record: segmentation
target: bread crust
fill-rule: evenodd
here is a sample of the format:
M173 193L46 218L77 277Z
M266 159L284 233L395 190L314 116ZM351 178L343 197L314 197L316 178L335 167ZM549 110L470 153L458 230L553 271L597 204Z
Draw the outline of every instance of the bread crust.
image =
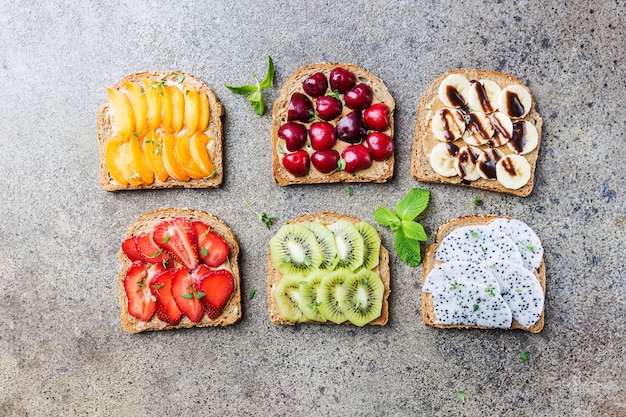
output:
M342 182L368 182L383 183L393 176L394 166L394 155L382 162L374 161L369 169L351 174L345 171L338 171L328 174L318 172L312 168L307 176L297 177L285 170L280 161L278 146L280 139L278 132L281 125L287 122L287 114L291 96L295 91L305 94L301 83L310 76L318 72L322 72L327 76L333 68L340 67L347 69L355 74L357 84L363 82L372 88L373 96L372 105L383 101L389 108L389 128L384 132L393 139L394 135L394 117L395 101L382 80L367 70L357 65L341 63L319 63L306 66L299 69L288 78L281 89L279 96L274 103L272 113L273 118L271 137L273 177L277 184L283 186L295 184L333 183ZM341 154L341 150L350 144L338 140L336 148ZM344 106L342 116L352 111ZM308 128L313 121L304 124Z
M427 247L423 263L422 280L422 287L431 270L439 263L435 259L435 255L441 241L451 232L460 227L474 225L486 225L498 218L504 218L510 220L513 218L507 216L485 215L471 215L457 218L441 225L437 231L435 237L434 242ZM461 328L465 329L474 328L488 329L490 327L478 326L441 324L435 323L435 317L433 300L431 294L422 292L422 316L425 324L432 327L443 328ZM514 319L513 320L510 329L518 329L528 331L532 333L538 333L543 329L545 316L545 305L538 321L529 328L525 328ZM546 276L545 261L542 259L540 266L534 274L539 281L545 296L546 292Z
M229 245L228 264L234 279L234 291L229 302L220 316L214 320L209 319L205 312L200 321L195 323L183 315L180 322L173 326L161 321L156 314L147 323L132 316L128 313L128 301L124 287L124 280L128 269L132 263L122 250L118 250L118 258L120 265L118 276L118 287L121 316L121 322L123 329L130 333L135 333L154 330L164 330L195 327L205 327L226 326L236 323L242 316L241 303L240 275L238 259L240 249L236 237L227 224L210 214L199 210L176 208L163 208L143 214L131 225L126 234L127 237L151 231L155 225L163 221L171 220L177 217L184 217L192 221L200 220L222 236Z
M381 314L378 318L368 323L368 325L386 325L388 321L389 311L388 298L391 290L390 285L389 252L381 243L379 258L379 265L371 270L379 274L385 288L383 295L383 300ZM295 323L282 318L274 299L273 292L276 286L282 278L281 274L274 266L271 261L270 250L268 246L268 254L267 289L270 320L275 324L288 325L294 325ZM358 218L334 212L321 212L302 215L291 220L286 224L294 224L310 222L319 222L325 225L328 225L338 220L344 220L356 223L362 221ZM310 321L306 323L317 324L335 324L329 321L325 322ZM347 320L344 324L351 324Z
M223 106L213 91L199 79L190 74L177 71L145 71L125 75L113 88L120 90L124 89L124 82L143 82L144 78L177 83L177 79L181 73L185 75L184 82L192 85L205 93L209 101L210 117L206 134L213 139L215 148L212 159L216 172L211 178L193 179L186 181L180 181L170 177L164 183L155 177L152 185L129 185L125 187L115 181L109 173L106 163L105 147L107 140L113 137L113 115L108 103L104 104L98 112L96 120L99 157L100 157L99 178L100 185L104 190L114 192L122 190L158 189L169 188L220 188L223 178L222 146L223 136L222 118L224 114Z
M540 147L543 121L536 109L534 97L531 108L526 117L517 120L524 120L533 124L537 129L539 140L537 147L531 152L523 156L529 162L531 169L531 174L529 182L519 189L508 189L495 180L480 179L462 183L459 176L449 177L444 177L438 174L432 169L429 159L430 152L436 144L442 143L432 136L431 123L432 115L444 106L438 98L438 88L441 82L448 76L452 74L462 74L469 80L479 80L486 79L493 80L502 88L512 84L519 84L525 87L524 83L518 79L507 74L489 70L473 69L458 69L446 73L434 80L424 96L420 98L417 114L417 119L414 131L414 136L411 171L414 178L424 182L452 184L521 196L528 196L532 191L534 184L534 175ZM508 155L512 153L507 146L501 146L497 149ZM486 145L476 146L483 150L489 147Z

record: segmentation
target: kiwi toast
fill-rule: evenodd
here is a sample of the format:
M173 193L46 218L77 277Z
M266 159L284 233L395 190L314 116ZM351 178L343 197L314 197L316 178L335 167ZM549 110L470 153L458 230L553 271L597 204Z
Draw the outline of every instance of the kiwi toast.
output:
M358 325L385 325L388 320L388 298L390 289L389 253L381 243L379 232L367 223L357 218L332 212L319 212L300 216L288 222L270 240L268 252L268 297L270 320L276 324L315 323L344 323Z
M172 208L165 208L143 214L130 227L118 253L120 268L118 276L118 288L122 328L128 332L134 333L152 330L162 330L195 327L224 326L236 323L241 317L240 275L238 262L239 246L235 235L227 225L211 214L199 210Z
M114 87L107 89L109 102L103 105L97 115L97 138L100 161L99 175L101 187L107 191L172 188L216 188L221 186L223 176L222 157L222 146L223 130L222 126L223 108L215 93L199 79L190 74L177 71L144 71L124 76Z
M541 242L529 226L522 222L508 217L485 215L473 215L454 219L439 227L433 243L427 247L423 264L422 283L422 314L424 323L429 326L441 328L484 328L520 329L534 333L540 332L544 325L544 306L546 287L546 271Z

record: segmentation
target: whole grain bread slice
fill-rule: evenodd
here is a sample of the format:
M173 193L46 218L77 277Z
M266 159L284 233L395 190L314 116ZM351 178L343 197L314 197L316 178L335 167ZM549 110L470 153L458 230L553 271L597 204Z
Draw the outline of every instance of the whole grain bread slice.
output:
M223 164L222 160L223 136L222 118L224 114L223 107L213 90L196 77L190 74L177 71L143 71L124 76L113 88L124 91L124 82L138 82L143 84L145 78L158 82L162 81L168 84L180 84L179 77L184 76L184 83L189 83L199 91L203 91L207 96L209 103L210 116L207 130L205 132L212 140L211 158L215 168L215 172L213 176L201 179L191 179L187 181L180 181L171 177L163 182L155 178L151 185L131 185L125 187L115 181L109 173L106 163L105 147L107 141L114 136L114 126L113 113L108 103L104 104L98 112L96 121L99 158L100 156L99 179L101 188L108 191L174 188L220 188L223 178Z
M434 242L427 247L423 263L422 280L423 285L429 273L439 262L435 260L435 255L441 241L451 232L460 227L474 225L486 225L499 218L513 219L507 216L483 215L470 215L456 218L440 226L437 231L435 237ZM443 328L487 328L480 326L456 325L441 324L436 323L433 300L431 294L422 292L422 316L425 324L432 327ZM538 333L543 329L545 313L545 307L538 321L529 328L525 328L513 318L511 329L519 329L528 331L532 333ZM544 259L542 259L540 266L534 273L540 284L545 295L546 292L546 272Z
M383 183L393 176L394 166L394 155L382 162L373 161L372 167L353 174L343 171L336 171L327 175L311 169L308 175L297 177L285 170L281 163L281 156L278 150L278 145L281 140L278 134L279 127L287 122L288 109L291 97L294 92L305 94L301 82L317 72L323 72L327 77L332 69L340 67L355 73L356 83L365 83L372 88L373 96L372 105L381 102L386 104L389 108L389 128L383 132L394 138L394 116L395 102L386 86L382 80L367 70L357 65L341 63L319 63L303 67L294 72L285 82L282 87L279 96L274 103L272 113L272 127L271 136L273 179L280 185L349 182L368 182ZM350 144L338 141L336 147L339 153ZM353 110L344 106L342 116ZM308 127L314 120L308 123L303 123Z
M383 300L381 314L378 318L367 324L371 325L386 325L388 321L389 311L388 299L390 292L390 283L389 252L381 243L379 258L379 265L372 270L380 276L385 288L383 295ZM271 261L270 249L268 249L267 289L270 320L275 324L292 325L296 323L283 319L276 304L273 294L275 288L282 278L281 274L274 266ZM302 215L291 220L286 224L294 224L310 222L317 222L328 225L338 220L346 220L355 223L362 221L358 218L334 212L320 212ZM335 324L329 321L323 323L321 322L311 321L306 323L327 324ZM348 324L351 322L347 321L343 324Z
M184 316L177 325L172 326L160 320L155 313L150 321L144 322L128 314L128 301L124 287L124 281L126 273L132 262L121 249L117 252L120 268L118 275L118 288L122 328L128 332L133 333L154 330L163 330L196 327L205 327L226 326L236 323L242 316L241 301L240 275L238 259L240 249L236 237L227 224L210 214L199 210L176 208L163 208L143 214L131 225L126 234L127 237L150 231L160 222L171 220L177 217L184 217L192 221L198 220L203 222L225 239L228 244L229 250L228 260L225 262L226 268L233 274L235 286L233 295L220 316L214 320L209 319L205 312L199 322L195 323Z
M429 87L424 96L420 99L417 112L417 119L414 131L414 136L412 156L412 174L415 179L425 182L451 184L522 196L526 196L531 193L534 185L534 177L540 146L543 120L536 109L534 97L531 109L527 115L521 119L532 123L537 129L539 137L539 143L533 151L523 156L528 160L531 168L531 177L527 184L518 189L508 189L501 185L498 181L481 178L475 181L461 181L459 176L451 177L444 177L436 173L431 166L429 160L430 150L440 142L432 135L431 124L432 116L445 105L438 99L438 88L442 81L451 74L462 74L469 80L482 80L486 79L494 81L502 88L512 84L519 84L524 86L523 82L516 78L503 73L489 70L473 69L458 69L446 73L437 78ZM506 154L512 153L507 146L502 146L497 149ZM488 145L482 145L477 147L484 150Z

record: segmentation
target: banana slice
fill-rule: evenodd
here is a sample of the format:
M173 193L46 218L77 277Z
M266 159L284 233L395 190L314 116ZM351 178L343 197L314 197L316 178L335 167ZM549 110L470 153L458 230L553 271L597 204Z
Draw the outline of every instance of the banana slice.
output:
M440 141L451 142L462 137L465 129L465 122L463 114L461 111L455 109L443 108L436 113L433 117L431 126L434 137Z
M435 172L442 176L447 177L457 176L457 172L455 168L455 157L459 151L459 147L450 142L446 143L438 143L432 150L429 157L431 166Z
M451 74L444 79L441 83L438 90L438 95L439 99L444 105L448 107L467 108L466 101L466 93L470 85L469 80L464 76L460 74Z
M507 144L508 148L513 152L522 155L532 152L538 145L539 139L537 128L532 123L525 121L518 121L513 124L513 133L511 139Z
M465 115L466 128L463 139L466 143L473 146L477 146L485 144L493 137L495 131L494 127L489 118L489 116L483 113L469 113Z
M461 178L462 181L473 181L480 178L476 164L482 150L473 146L465 146L460 148L456 156L454 165L456 172Z
M503 145L507 143L511 138L513 134L513 124L510 118L501 112L497 112L489 115L488 117L494 128L494 135L489 142L490 146L494 147L498 147Z
M518 189L527 184L531 176L531 168L529 163L523 156L512 154L501 158L496 165L496 175L498 182L506 188L511 189Z
M491 113L498 110L498 101L501 91L500 86L495 82L491 80L479 80L481 81L471 80L469 89L467 91L467 102L471 110L487 113Z
M479 174L482 178L490 180L496 180L496 166L499 160L505 156L504 153L494 148L489 148L482 152L478 157L476 166Z
M526 116L532 107L532 97L529 90L520 84L513 84L503 88L498 100L498 106L500 111L505 113L508 116L512 118L522 118Z

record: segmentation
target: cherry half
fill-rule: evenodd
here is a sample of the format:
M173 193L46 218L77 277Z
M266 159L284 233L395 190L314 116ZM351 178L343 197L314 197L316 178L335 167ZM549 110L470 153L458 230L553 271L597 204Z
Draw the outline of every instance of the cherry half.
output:
M304 150L300 150L295 152L284 155L282 159L282 163L286 170L293 175L298 177L306 175L308 173L310 165L310 161L308 153Z
M378 103L371 106L364 110L363 118L366 126L371 129L377 131L383 131L387 129L390 125L389 120L389 107L384 103Z
M389 158L393 154L394 148L393 139L392 141L391 137L381 132L371 132L366 139L366 143L369 149L371 155L374 160L379 161L383 161Z
M332 120L339 116L342 111L342 104L340 100L332 96L322 96L317 99L315 104L317 113L320 118L327 121Z
M298 123L292 122L288 122L283 125L279 128L278 133L279 137L285 140L286 147L289 152L293 152L301 148L306 144L307 136L307 131L306 126Z
M347 146L342 153L342 158L345 162L345 171L352 174L363 169L369 168L372 164L372 159L370 154L368 150L363 144L359 144Z
M319 171L323 173L329 173L335 171L338 167L338 163L340 159L340 155L336 150L332 149L325 150L319 150L314 152L311 156L311 162L315 168Z
M311 102L307 96L301 93L294 92L291 97L288 109L288 121L297 121L306 122L310 121L313 117L313 107Z
M342 117L338 122L336 126L336 134L338 139L350 143L360 143L367 135L367 130L363 122L361 111L355 110Z
M324 150L331 149L335 145L336 141L335 127L331 124L327 122L315 122L310 125L309 130L309 135L311 142L311 146L316 150Z
M302 85L303 89L306 93L312 97L319 97L324 95L328 87L328 82L326 77L324 73L318 72L303 81Z
M344 94L344 100L347 106L352 109L362 110L370 106L373 98L373 93L370 87L363 83L360 83L353 88L348 91Z
M332 91L337 91L342 94L346 92L351 89L354 85L356 79L354 74L350 71L340 67L337 67L330 71L329 77L329 81L330 85Z

